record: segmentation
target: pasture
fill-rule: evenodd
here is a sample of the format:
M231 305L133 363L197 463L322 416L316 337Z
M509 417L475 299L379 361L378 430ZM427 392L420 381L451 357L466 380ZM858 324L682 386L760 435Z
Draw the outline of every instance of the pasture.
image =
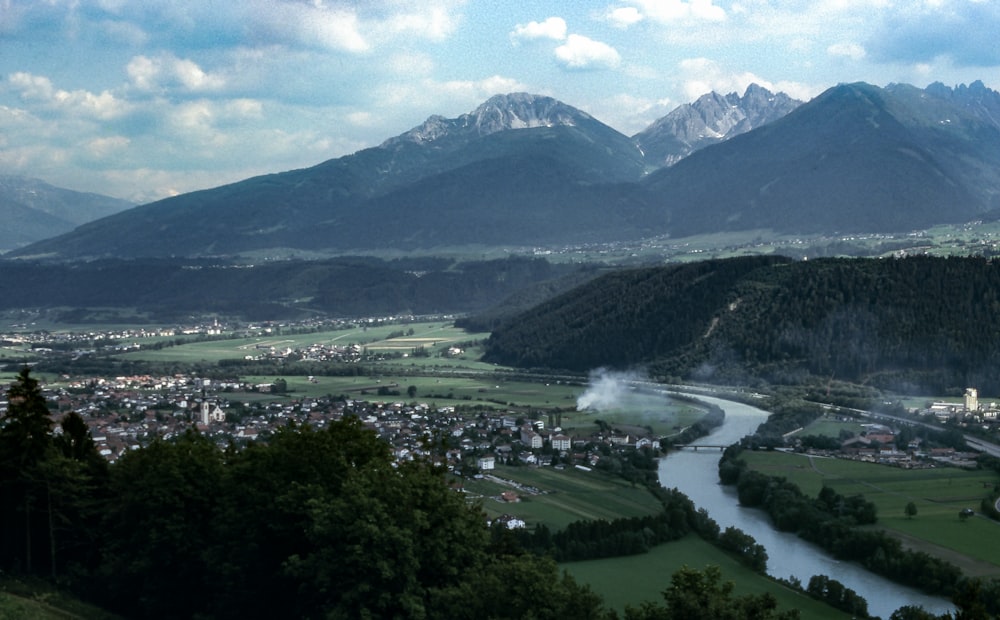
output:
M570 408L575 406L577 395L584 389L579 386L542 382L514 381L491 375L454 376L446 374L424 374L427 369L414 369L408 374L397 374L398 368L387 368L387 373L370 376L314 376L311 380L305 376L283 375L288 387L289 397L337 395L343 394L358 400L394 402L417 402L439 405L484 405L493 407ZM252 384L270 382L278 377L267 375L241 377ZM412 398L406 392L411 385L417 390ZM384 388L391 393L378 395L379 388ZM565 421L572 416L564 416Z
M656 514L662 510L660 502L642 486L634 486L622 479L597 470L583 471L571 466L560 469L549 467L539 468L501 465L481 479L465 479L464 488L471 498L479 500L484 511L491 519L507 514L523 519L529 528L543 523L555 532L575 521L619 518ZM499 498L503 491L513 491L518 494L520 502L506 502Z
M849 419L839 419L835 417L827 416L823 416L809 424L796 434L797 437L814 435L834 437L838 438L843 430L851 433L856 436L859 435L867 429L861 422Z
M408 353L422 347L433 356L454 345L464 342L488 337L487 333L471 334L447 322L377 325L371 326L358 325L343 329L306 333L274 333L244 338L189 342L156 350L136 351L121 355L121 359L141 361L200 362L217 362L223 359L241 359L269 350L304 349L312 345L335 346L360 345L371 352Z
M962 509L970 508L978 513L980 502L1000 480L995 472L984 470L971 471L943 466L927 469L906 469L878 464L781 452L744 452L742 456L750 467L771 475L784 476L808 495L814 498L825 484L845 496L860 494L876 505L878 512L878 526L897 536L908 546L922 550L952 562L969 575L1000 577L1000 524L978 514L964 521L957 516ZM905 506L912 501L918 509L915 517L909 519L904 513Z
M560 566L581 583L587 584L605 600L608 607L621 613L627 605L638 607L643 601L662 602L661 592L669 586L671 574L684 566L700 569L713 565L720 567L723 579L734 583L734 592L739 595L769 592L778 600L780 610L799 609L802 620L848 619L848 615L751 571L717 548L695 536L691 535L683 539L654 547L648 554L561 564Z

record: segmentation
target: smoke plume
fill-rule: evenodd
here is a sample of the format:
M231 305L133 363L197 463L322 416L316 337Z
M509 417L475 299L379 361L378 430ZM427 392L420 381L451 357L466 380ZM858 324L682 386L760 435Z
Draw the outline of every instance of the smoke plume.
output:
M600 412L613 410L634 409L643 407L645 398L634 391L635 383L648 380L644 373L632 371L613 371L603 368L590 371L587 390L577 398L577 409L581 411L587 410Z

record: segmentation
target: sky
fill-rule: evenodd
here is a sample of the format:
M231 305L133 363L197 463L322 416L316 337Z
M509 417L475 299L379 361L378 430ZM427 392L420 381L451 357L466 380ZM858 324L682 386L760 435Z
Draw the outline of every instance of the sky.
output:
M0 0L0 173L38 178L60 187L114 196L141 203L264 174L306 167L380 144L436 115L452 118L470 112L495 93L526 92L551 96L584 111L626 135L633 135L678 106L710 91L742 94L750 82L806 100L839 83L862 81L881 86L892 83L957 85L979 80L1000 91L1000 0L431 0Z

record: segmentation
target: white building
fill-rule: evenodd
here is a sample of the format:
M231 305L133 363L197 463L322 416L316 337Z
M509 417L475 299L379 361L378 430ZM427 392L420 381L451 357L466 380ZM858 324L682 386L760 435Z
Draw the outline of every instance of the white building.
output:
M967 388L965 391L965 397L964 401L965 405L965 410L968 412L976 412L979 410L978 393L975 388Z

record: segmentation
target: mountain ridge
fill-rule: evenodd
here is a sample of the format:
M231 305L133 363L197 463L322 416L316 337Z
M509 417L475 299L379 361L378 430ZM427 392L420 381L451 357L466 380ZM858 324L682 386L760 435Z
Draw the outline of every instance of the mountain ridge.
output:
M836 85L803 105L754 84L742 96L709 94L657 127L676 131L630 138L577 109L549 97L519 93L494 96L468 114L452 119L433 116L413 129L374 147L303 169L261 176L140 206L12 253L20 257L50 257L62 260L108 256L231 256L280 248L332 253L396 250L411 251L479 244L552 247L571 243L629 241L655 236L679 237L710 232L762 229L791 234L904 231L986 217L1000 204L1000 95L977 82L968 87L890 85L886 89L862 83ZM691 152L675 163L653 162L641 149L665 151L680 143ZM792 110L754 127L787 106ZM712 138L699 146L689 138ZM698 116L700 125L680 121Z
M783 93L773 93L761 86L752 83L746 88L743 97L734 92L724 95L713 92L703 95L693 102L679 106L631 138L639 148L659 166L670 166L697 150L741 134L778 119L803 103Z
M0 175L0 218L5 224L0 234L0 252L27 245L54 235L68 232L82 224L135 206L130 202L94 193L80 192L54 186L36 178L17 175Z

